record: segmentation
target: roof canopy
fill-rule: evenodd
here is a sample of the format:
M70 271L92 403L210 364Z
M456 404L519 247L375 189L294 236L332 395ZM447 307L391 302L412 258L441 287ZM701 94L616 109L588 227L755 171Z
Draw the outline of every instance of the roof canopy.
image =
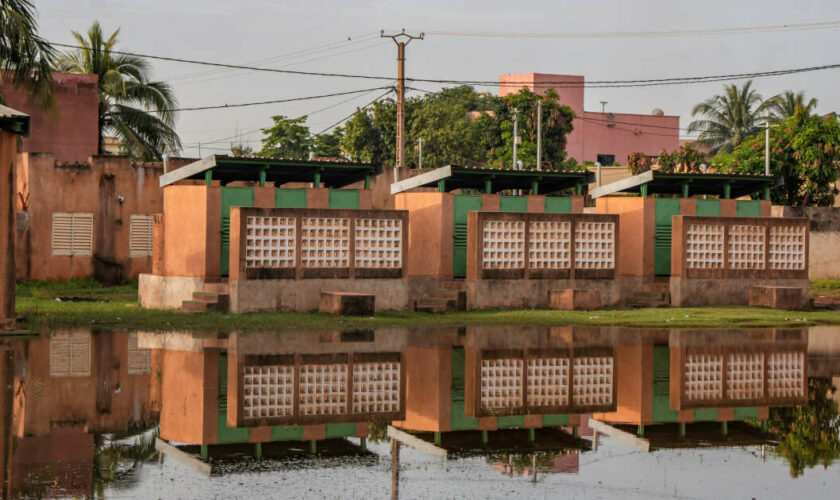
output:
M0 105L0 130L8 131L16 134L25 136L29 134L30 119L29 115L23 113L3 105Z
M391 195L421 187L437 187L442 193L458 189L477 189L489 194L511 189L523 189L530 190L532 194L548 194L575 187L579 191L594 178L594 174L587 171L549 171L527 170L510 170L462 167L449 165L432 170L428 172L391 184Z
M213 155L164 174L160 178L160 186L163 187L185 179L219 180L223 185L236 181L273 182L278 185L290 182L312 182L317 186L340 188L366 179L382 170L369 163L361 163L334 161L248 158L240 158L221 155Z
M716 195L722 198L734 198L759 193L766 188L770 188L779 185L775 176L723 173L669 173L652 170L596 188L591 191L592 198L597 198L618 193L639 193L643 196L654 194L678 194L684 197L696 195Z

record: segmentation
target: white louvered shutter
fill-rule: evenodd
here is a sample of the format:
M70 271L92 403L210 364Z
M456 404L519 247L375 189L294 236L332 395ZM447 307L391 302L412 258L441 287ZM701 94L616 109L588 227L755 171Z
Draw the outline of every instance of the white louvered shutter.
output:
M67 213L53 213L52 220L52 255L59 256L67 256L72 255L73 214Z
M91 346L91 334L87 332L65 332L54 334L50 340L50 377L85 377L90 376Z
M150 349L139 348L138 337L136 333L131 333L128 337L128 343L127 370L129 375L140 374L146 374L150 373Z
M73 213L73 242L72 255L87 256L92 255L93 239L93 214L89 213Z
M131 258L147 257L152 255L153 229L153 215L142 215L136 214L130 216L130 231L129 252Z

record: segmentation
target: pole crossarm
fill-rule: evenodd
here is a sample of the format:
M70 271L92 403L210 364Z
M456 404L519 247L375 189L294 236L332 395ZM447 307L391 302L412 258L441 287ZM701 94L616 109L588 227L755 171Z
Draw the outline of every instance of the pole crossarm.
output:
M395 182L399 180L397 177L398 168L406 166L405 157L405 50L406 46L413 40L422 40L424 37L424 32L417 35L406 33L404 27L401 32L390 34L386 34L384 30L380 31L380 38L391 38L397 46L398 51L397 86L396 135Z

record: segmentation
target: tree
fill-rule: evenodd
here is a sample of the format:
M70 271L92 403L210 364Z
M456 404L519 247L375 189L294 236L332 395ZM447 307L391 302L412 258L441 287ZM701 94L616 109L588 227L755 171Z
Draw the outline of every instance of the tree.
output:
M313 148L314 153L316 156L337 158L342 156L341 144L344 136L343 127L337 127L330 133L323 133L314 137Z
M379 130L376 126L373 111L360 109L346 122L341 146L353 162L369 162L379 164L384 164L385 145Z
M32 2L28 0L3 0L0 4L0 78L4 74L10 74L14 85L29 87L33 98L44 108L49 108L54 104L51 91L52 78L51 73L55 57L54 51L50 44L38 35L38 27Z
M758 132L760 128L760 123L767 119L769 109L772 104L771 100L763 101L762 96L752 88L752 81L748 81L739 87L734 84L725 85L723 95L713 96L693 107L692 116L700 115L706 118L690 122L688 132L699 132L697 144L701 149L706 148L714 155L720 152L726 153L730 152L746 138Z
M265 158L286 159L305 159L314 144L309 129L305 124L307 117L303 116L296 118L288 118L281 115L271 117L275 124L264 131L265 136L262 140L263 146L257 156Z
M231 143L231 155L234 157L248 158L253 157L254 153L253 148L243 143Z
M802 107L808 114L816 108L817 102L816 98L811 98L806 103L804 91L795 92L791 90L786 91L771 98L769 108L772 121L777 122L785 119L794 115L797 106Z
M150 80L151 68L145 59L132 55L113 53L120 29L115 31L105 39L99 22L95 21L85 36L73 30L72 35L81 48L59 55L57 69L61 71L99 75L99 152L104 154L103 139L105 135L114 135L120 139L122 147L134 157L145 160L160 160L165 150L178 151L181 147L180 140L174 129L174 109L177 105L177 100L170 86L164 82Z
M793 116L779 123L770 129L770 157L771 173L783 179L783 185L771 191L772 200L776 204L829 206L833 205L835 192L832 186L838 179L840 162L840 124L833 113L825 116L811 115L802 107L797 107ZM713 164L719 170L729 170L740 173L760 174L764 172L765 136L762 132L747 139L730 154L720 155L714 159Z
M819 465L827 467L840 456L840 417L838 413L837 404L830 396L837 389L832 386L830 378L808 378L808 402L805 406L782 408L772 408L769 423L769 430L779 435L781 441L776 447L775 452L786 459L790 466L790 475L795 478L801 475L805 469Z

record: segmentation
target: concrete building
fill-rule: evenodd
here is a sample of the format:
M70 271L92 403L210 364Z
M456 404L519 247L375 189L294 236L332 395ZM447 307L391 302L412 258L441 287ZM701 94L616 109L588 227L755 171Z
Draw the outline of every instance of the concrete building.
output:
M582 163L586 161L599 162L607 167L615 162L626 165L628 155L635 152L641 152L649 156L658 155L662 149L673 151L679 147L679 116L666 115L659 109L654 109L650 115L629 113L585 111L584 106L584 86L585 80L583 76L530 73L500 75L500 96L516 93L523 87L540 94L550 88L555 90L560 98L560 104L568 106L575 112L574 128L567 138L567 154Z

